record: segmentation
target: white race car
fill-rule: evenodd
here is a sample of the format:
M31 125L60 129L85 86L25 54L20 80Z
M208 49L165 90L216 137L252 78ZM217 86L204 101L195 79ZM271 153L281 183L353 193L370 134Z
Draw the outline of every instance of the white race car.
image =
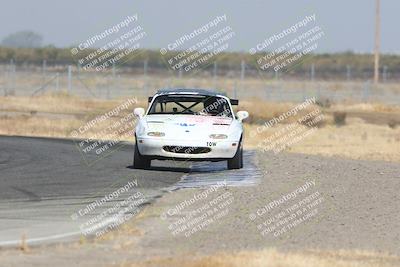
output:
M153 97L149 97L149 106L146 112L143 108L135 108L134 113L139 119L135 133L136 142L133 162L134 168L144 169L150 167L152 159L164 160L168 159L177 160L204 161L220 161L227 160L227 169L238 169L243 167L243 130L242 121L249 116L248 111L238 111L235 116L231 105L238 105L238 100L231 99L221 94L206 90L196 89L176 89L174 90L160 90Z

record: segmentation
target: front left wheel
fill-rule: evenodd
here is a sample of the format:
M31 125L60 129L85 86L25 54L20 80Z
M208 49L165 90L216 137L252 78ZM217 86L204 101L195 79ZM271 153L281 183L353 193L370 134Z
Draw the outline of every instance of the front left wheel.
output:
M140 154L137 144L135 144L134 152L133 167L136 169L145 169L150 167L151 165L151 160L144 156Z

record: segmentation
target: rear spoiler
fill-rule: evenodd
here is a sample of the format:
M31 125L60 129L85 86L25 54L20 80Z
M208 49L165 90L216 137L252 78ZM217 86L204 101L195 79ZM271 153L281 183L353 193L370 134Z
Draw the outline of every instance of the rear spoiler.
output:
M232 105L238 105L239 104L239 100L237 99L230 99L231 106Z

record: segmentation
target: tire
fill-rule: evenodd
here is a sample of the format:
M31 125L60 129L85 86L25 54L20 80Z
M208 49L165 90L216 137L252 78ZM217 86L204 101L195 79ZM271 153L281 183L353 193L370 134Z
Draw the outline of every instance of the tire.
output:
M138 149L137 144L135 144L134 152L133 167L136 169L145 169L150 167L151 165L151 160L146 157L141 155Z
M242 143L240 140L239 145L239 146L236 152L234 157L232 159L228 159L227 164L227 168L230 169L238 169L243 168L243 152Z

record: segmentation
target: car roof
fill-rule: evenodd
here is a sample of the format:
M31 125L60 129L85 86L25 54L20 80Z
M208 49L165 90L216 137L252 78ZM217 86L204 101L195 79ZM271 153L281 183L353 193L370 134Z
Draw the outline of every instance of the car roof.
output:
M164 89L158 90L156 94L160 95L161 94L195 94L211 96L226 96L226 94L221 92L218 92L214 90L208 89L196 89L180 88L177 88L173 89Z

